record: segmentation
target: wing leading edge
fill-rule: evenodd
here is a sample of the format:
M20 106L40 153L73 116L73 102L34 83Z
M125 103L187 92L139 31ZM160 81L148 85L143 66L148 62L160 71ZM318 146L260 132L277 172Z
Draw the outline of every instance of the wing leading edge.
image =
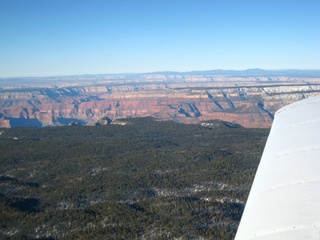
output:
M310 240L320 240L320 97L313 97L289 105L280 109L276 114L250 193L235 239L238 240L277 240L281 239Z

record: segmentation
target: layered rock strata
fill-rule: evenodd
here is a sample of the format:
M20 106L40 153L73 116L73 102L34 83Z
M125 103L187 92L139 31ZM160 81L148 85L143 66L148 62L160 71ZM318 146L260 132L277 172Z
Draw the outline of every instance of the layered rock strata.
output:
M88 81L84 84L66 83L61 80L57 83L43 86L1 88L0 93L0 127L31 126L52 126L67 125L74 121L86 125L94 125L101 119L115 120L120 118L145 117L149 116L163 120L172 120L183 123L196 123L213 119L217 119L240 124L245 127L263 128L270 127L273 119L273 114L284 105L312 96L320 94L320 79L315 78L309 79L291 79L283 77L281 79L271 80L266 77L227 78L222 76L187 76L153 75L153 78L146 77L142 80L128 79Z

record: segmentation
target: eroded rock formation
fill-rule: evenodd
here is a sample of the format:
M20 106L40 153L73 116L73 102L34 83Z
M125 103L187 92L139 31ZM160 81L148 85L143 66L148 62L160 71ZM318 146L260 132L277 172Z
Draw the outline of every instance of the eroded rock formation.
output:
M31 126L52 126L67 125L73 122L89 125L94 125L101 119L110 119L110 121L121 118L149 116L163 120L172 120L184 123L197 123L208 120L215 119L223 120L240 124L246 127L270 127L272 122L274 113L282 106L307 97L320 94L320 78L301 78L277 77L269 78L264 76L254 77L199 76L169 75L159 74L157 75L146 75L142 78L130 79L121 78L115 79L90 79L85 82L81 80L67 81L60 80L51 84L46 83L42 85L37 82L37 86L13 86L0 89L0 127Z

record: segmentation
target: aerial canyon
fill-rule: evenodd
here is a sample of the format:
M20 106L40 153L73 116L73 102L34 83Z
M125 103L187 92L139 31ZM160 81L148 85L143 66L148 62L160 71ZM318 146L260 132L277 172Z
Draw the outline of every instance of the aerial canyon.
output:
M218 72L213 71L180 73L167 72L139 74L95 75L37 78L22 78L0 79L0 127L33 126L38 127L72 125L100 125L118 123L117 119L142 117L151 117L161 120L171 120L182 123L198 123L215 119L229 122L252 128L267 128L271 126L276 111L283 106L302 99L320 94L320 76L318 72L311 74L307 72L271 72L260 70L246 70L248 71Z

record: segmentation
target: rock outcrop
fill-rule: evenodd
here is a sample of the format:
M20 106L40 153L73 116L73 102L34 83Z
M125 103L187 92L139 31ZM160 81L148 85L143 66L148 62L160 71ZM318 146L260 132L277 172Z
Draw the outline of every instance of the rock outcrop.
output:
M111 119L107 117L104 117L100 119L96 122L96 124L94 125L99 126L111 124L112 120Z
M78 80L70 82L61 80L54 82L49 86L47 81L45 86L35 87L12 86L0 89L0 127L31 126L50 126L69 125L76 122L82 125L108 124L115 119L133 117L145 117L149 116L163 120L172 120L183 123L196 123L213 119L217 119L240 124L245 127L254 127L263 128L270 127L272 122L274 113L283 106L307 97L320 94L320 78L291 78L282 76L271 79L265 76L244 77L208 76L201 75L191 76L157 74L159 75L146 75L141 79L127 79L123 77L118 79L89 79L84 83Z

